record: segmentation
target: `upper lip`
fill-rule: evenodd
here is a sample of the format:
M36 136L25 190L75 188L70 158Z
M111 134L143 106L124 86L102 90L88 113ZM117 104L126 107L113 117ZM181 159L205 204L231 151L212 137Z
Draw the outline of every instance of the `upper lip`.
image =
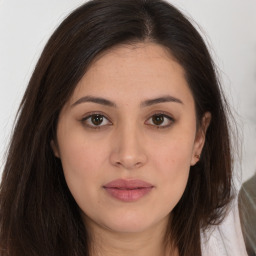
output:
M120 179L116 179L118 180L114 180L108 183L103 186L105 188L109 188L126 189L130 189L143 188L147 188L154 187L153 185L147 182L140 180L136 179L130 180Z

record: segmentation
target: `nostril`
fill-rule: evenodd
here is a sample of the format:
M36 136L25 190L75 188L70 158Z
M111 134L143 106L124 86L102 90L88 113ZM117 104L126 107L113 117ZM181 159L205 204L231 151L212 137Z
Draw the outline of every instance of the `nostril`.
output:
M134 165L137 167L141 166L142 163L140 162L138 162Z
M130 168L128 169L133 168L139 168L142 164L142 162L137 162L133 164L132 163L128 163L120 161L116 161L115 164L117 167L124 166L126 168Z

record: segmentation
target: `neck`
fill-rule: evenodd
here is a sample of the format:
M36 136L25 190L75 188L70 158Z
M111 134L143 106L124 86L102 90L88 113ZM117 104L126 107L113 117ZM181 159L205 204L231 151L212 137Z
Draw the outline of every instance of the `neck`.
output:
M103 227L101 227L96 224L91 222L91 220L86 220L86 226L88 230L91 235L91 249L90 256L128 256L132 255L141 256L178 256L177 248L171 250L170 246L166 249L165 242L165 229L167 225L168 220L164 220L159 226L159 224L155 227L151 227L150 229L139 232L130 232L128 233L116 232Z

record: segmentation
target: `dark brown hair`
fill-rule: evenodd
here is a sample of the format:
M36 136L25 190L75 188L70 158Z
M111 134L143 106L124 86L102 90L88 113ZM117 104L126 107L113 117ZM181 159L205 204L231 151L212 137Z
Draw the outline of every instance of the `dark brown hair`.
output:
M169 225L166 237L172 237L172 242L178 247L180 256L201 255L200 242L200 230L204 230L210 225L219 223L231 197L231 162L228 123L226 115L226 103L220 88L213 62L200 35L187 19L175 7L161 0L96 0L88 2L76 10L62 22L49 40L37 64L21 103L3 174L0 191L0 256L32 256L70 255L81 256L89 255L89 238L80 216L79 209L66 184L60 160L54 157L49 142L56 137L56 126L60 111L69 98L90 64L98 54L119 44L151 41L166 47L185 70L187 80L195 101L198 124L199 126L205 112L209 111L212 116L200 162L191 168L187 187L180 201L173 210L173 218Z

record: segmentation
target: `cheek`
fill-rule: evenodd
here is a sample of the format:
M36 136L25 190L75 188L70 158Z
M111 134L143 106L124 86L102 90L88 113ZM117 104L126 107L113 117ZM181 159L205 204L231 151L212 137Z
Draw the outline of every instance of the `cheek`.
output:
M64 139L60 137L59 140L61 143L59 144L60 154L64 175L68 186L71 193L79 205L82 206L83 198L92 197L91 193L94 193L91 188L94 184L94 186L100 187L100 181L99 177L101 176L100 170L103 169L99 167L103 165L104 157L104 152L99 150L99 148L94 143L90 143L77 133L73 134L75 135L70 134Z
M170 151L169 154L164 157L162 157L162 160L159 156L159 161L156 162L157 166L158 165L157 169L159 173L158 177L162 179L162 180L166 185L166 187L170 187L178 189L180 187L184 188L182 187L186 186L186 184L190 169L190 161L189 159L190 155L189 154L186 158L183 151L183 154L177 154L179 153L176 149L174 152Z
M173 141L164 147L155 150L154 161L155 169L157 170L157 174L158 183L163 185L161 189L163 195L164 204L168 205L172 208L177 204L181 197L186 187L190 170L190 162L193 150L192 143L188 143L189 139L184 143L182 138L181 140Z
M95 170L96 166L102 162L102 157L103 153L99 151L99 146L97 146L97 143L92 143L85 137L83 133L78 130L73 132L70 129L70 132L66 132L62 135L60 132L60 137L58 138L60 142L59 146L60 152L60 157L62 161L64 172L71 172L78 175L88 175L90 172L90 170Z
M158 167L157 169L163 170L166 175L175 175L173 176L179 175L189 170L191 158L193 154L193 136L189 136L189 138L185 138L185 136L180 137L175 135L174 138L169 140L157 147L157 145L154 146L154 152L152 152L152 158Z
M166 165L162 166L161 170L161 180L158 184L162 184L161 192L163 200L163 201L162 205L166 205L170 213L177 204L181 198L185 190L187 184L190 168L189 164L184 164L178 161L174 160L170 160L166 162Z

